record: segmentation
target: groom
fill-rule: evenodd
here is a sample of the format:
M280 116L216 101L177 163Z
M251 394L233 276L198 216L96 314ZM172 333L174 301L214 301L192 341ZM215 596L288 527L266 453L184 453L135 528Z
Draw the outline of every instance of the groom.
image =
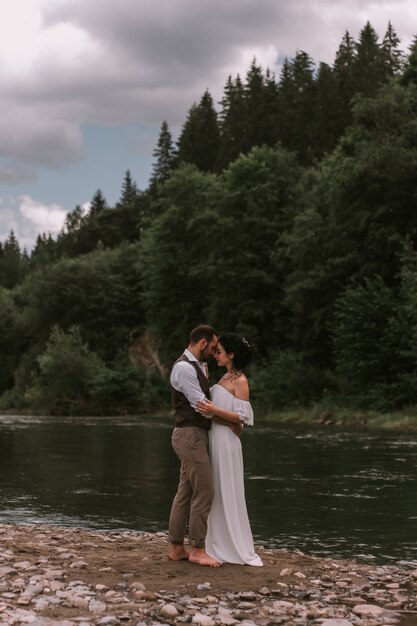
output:
M213 497L213 486L211 469L208 451L208 431L211 421L196 411L197 402L209 397L210 391L206 359L213 356L218 343L219 334L213 327L206 325L199 325L191 333L188 347L175 363L171 371L170 380L173 406L175 414L175 426L172 437L172 443L174 450L181 462L179 486L170 512L168 539L170 543L169 560L187 560L204 566L219 567L221 563L208 555L205 550L205 539L207 531L207 520ZM184 543L187 521L189 521L189 540L192 547L190 553L185 549Z

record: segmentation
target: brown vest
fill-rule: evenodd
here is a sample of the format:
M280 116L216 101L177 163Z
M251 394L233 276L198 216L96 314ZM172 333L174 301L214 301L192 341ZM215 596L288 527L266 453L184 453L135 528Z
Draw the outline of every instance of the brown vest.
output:
M211 425L210 420L206 418L192 408L186 396L181 392L175 389L171 386L172 402L175 414L175 423L176 427L194 426L209 429ZM200 387L207 398L210 398L210 388L208 380L197 363L189 360L185 354L184 354L176 360L174 364L182 361L186 361L195 369Z

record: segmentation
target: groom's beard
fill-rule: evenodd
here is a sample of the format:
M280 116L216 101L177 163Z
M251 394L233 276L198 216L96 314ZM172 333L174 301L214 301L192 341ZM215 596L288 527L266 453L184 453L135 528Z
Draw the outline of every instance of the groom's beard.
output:
M200 353L200 361L206 361L210 355L206 352L206 349L202 349Z

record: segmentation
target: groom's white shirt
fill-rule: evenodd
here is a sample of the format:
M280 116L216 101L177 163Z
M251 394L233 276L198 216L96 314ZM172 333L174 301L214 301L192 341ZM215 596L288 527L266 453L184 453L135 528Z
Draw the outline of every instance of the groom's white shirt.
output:
M193 366L191 366L185 361L180 361L174 365L171 373L170 380L172 387L178 391L184 394L190 403L191 406L194 410L198 401L204 399L205 396L199 384L196 372ZM191 361L195 361L205 375L206 375L206 363L202 361L198 361L196 357L187 349L182 353Z

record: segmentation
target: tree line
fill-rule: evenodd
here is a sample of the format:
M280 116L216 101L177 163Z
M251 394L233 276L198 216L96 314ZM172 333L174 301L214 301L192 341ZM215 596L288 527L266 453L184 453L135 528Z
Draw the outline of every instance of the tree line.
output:
M31 254L21 249L13 232L0 246L0 349L4 359L0 374L1 407L31 408L56 413L143 412L169 400L164 374L187 341L189 330L202 321L243 334L257 349L250 380L254 402L263 411L322 403L385 411L417 403L417 38L405 56L391 23L381 43L368 22L356 42L346 32L331 67L321 63L317 71L304 51L284 63L279 81L252 62L245 81L229 78L217 113L208 90L191 108L174 148L167 122L163 122L154 155L156 159L148 189L139 191L128 170L122 183L120 200L111 208L98 189L87 212L78 207L69 214L59 236L41 233Z

